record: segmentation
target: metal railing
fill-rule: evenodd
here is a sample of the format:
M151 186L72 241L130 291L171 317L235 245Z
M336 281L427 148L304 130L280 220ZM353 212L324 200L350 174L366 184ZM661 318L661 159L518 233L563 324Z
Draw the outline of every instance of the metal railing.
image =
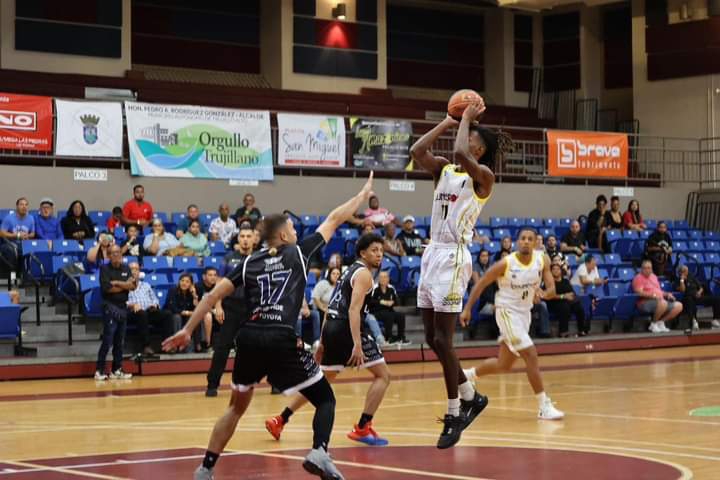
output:
M627 178L623 179L626 184L641 182L659 186L671 183L697 183L700 189L720 188L720 138L701 139L646 136L629 132L629 169ZM547 173L547 143L544 128L491 125L487 126L508 131L514 138L515 148L500 165L496 165L496 174L501 181L536 181L552 183L567 182L576 183L584 179L561 177L550 177ZM78 166L99 165L124 169L129 168L127 140L124 132L123 149L123 158L97 158L58 156L51 152L45 153L40 152L0 150L0 163L16 164L21 161L28 165L34 160L49 166ZM353 176L361 171L352 168L352 133L348 127L346 143L347 154L345 167L331 172L326 168L300 167L281 167L281 174L311 172L325 172L333 176ZM451 158L454 141L454 131L452 130L439 138L433 147L433 153ZM435 124L429 121L409 120L413 123L415 131L427 131ZM277 168L278 136L277 127L272 126L272 142L274 162ZM390 176L418 176L404 171L389 172ZM584 181L602 182L603 179L589 178ZM412 142L416 140L422 135L413 133ZM619 179L608 179L612 184L617 184Z

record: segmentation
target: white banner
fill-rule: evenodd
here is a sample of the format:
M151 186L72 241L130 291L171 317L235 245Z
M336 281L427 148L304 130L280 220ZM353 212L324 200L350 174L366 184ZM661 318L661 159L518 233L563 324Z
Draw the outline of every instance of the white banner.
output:
M122 107L119 102L103 102L69 101L56 99L55 103L57 123L55 154L59 155L93 157L121 157L123 134Z
M299 166L345 167L346 163L346 139L344 121L343 117L278 113L278 165Z
M270 116L269 111L248 111L197 106L152 104L135 102L125 102L128 142L132 175L169 177L273 180L273 173Z

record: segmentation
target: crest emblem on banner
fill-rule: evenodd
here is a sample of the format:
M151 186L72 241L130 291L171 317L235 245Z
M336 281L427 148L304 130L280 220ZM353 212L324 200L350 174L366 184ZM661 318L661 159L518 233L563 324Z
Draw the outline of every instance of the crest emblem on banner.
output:
M87 144L92 145L96 143L98 139L98 131L97 126L100 120L100 117L88 114L80 117L80 121L82 122L83 126L83 139Z

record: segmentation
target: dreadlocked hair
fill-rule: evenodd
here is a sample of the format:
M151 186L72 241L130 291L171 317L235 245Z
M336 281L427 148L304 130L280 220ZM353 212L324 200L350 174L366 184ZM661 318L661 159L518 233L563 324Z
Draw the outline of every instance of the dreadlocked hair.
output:
M470 130L478 133L483 140L486 146L486 150L482 157L478 160L481 164L485 165L492 169L502 161L506 155L514 150L514 143L510 134L501 130L496 131L477 125L471 125Z

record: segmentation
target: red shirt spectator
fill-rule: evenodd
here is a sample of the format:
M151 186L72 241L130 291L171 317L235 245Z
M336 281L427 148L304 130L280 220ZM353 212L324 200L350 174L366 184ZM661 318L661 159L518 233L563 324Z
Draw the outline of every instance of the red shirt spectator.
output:
M117 226L122 226L123 209L117 206L113 208L111 217L106 223L107 230L112 233L114 232Z
M639 231L645 230L646 226L641 215L639 207L639 202L634 199L629 202L628 209L623 215L623 223L625 228L630 230Z
M134 198L126 202L123 207L123 224L138 224L142 226L148 225L152 222L153 216L153 206L148 202L144 201L144 187L141 185L136 185L133 189L133 194Z

